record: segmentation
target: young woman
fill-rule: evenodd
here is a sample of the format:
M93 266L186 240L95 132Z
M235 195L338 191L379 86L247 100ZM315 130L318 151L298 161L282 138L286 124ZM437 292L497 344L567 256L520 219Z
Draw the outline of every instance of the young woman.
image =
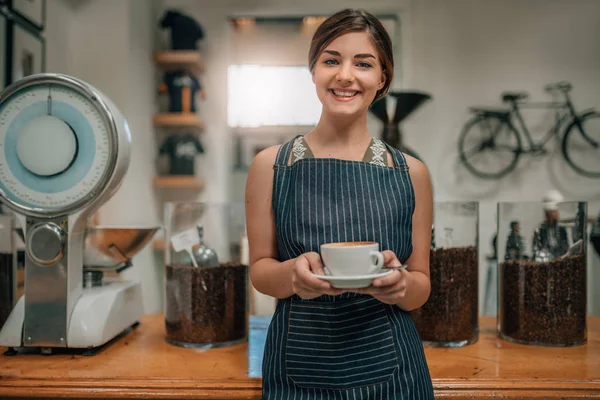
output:
M430 294L429 263L432 217L432 192L428 172L422 163L370 136L367 127L367 111L373 101L386 94L393 76L393 57L390 37L376 17L362 10L346 9L325 20L314 34L309 53L309 64L318 97L322 103L322 115L315 129L282 145L267 149L256 156L249 173L246 190L246 213L251 265L251 279L255 289L279 299L267 336L263 366L263 399L433 399L433 389L421 342L408 312L424 304ZM372 241L380 244L386 266L399 266L405 262L409 267L376 279L366 289L340 290L313 276L325 273L318 251L322 243Z

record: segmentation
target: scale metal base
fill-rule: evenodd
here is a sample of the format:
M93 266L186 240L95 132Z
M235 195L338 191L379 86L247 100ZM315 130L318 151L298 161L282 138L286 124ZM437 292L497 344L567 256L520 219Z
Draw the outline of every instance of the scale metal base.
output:
M84 289L82 295L76 302L70 321L68 329L68 336L61 341L64 348L87 349L99 347L107 343L138 322L144 313L143 309L141 283L137 281L128 281L104 279L102 286L91 287ZM28 338L22 337L25 312L25 296L21 296L0 332L0 345L11 348L30 347L38 347L44 350L44 345L28 346ZM55 344L50 347L57 347Z

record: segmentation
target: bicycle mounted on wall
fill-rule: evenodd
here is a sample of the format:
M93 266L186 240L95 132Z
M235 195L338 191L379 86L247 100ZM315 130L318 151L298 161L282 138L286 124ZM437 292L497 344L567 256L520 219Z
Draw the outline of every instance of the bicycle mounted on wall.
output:
M563 131L561 152L568 165L581 175L591 178L600 178L600 113L592 109L581 112L576 111L569 94L573 86L568 82L560 82L546 86L545 90L553 95L562 95L563 101L536 103L524 102L530 96L525 92L506 92L502 94L502 102L510 104L510 109L497 110L477 107L469 108L476 115L465 124L459 137L458 148L461 162L475 176L485 179L498 179L504 177L516 167L519 157L523 154L542 155L547 153L545 146L554 136L559 142ZM526 108L545 108L554 109L555 122L553 126L540 141L535 141L531 136L520 110Z

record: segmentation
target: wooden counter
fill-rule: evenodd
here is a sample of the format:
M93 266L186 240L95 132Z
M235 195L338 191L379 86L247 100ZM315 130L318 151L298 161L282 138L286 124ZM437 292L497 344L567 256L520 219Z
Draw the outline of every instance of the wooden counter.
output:
M164 340L163 316L145 316L138 327L93 357L78 355L19 355L14 357L0 356L0 397L135 398L260 399L260 368L265 336L264 325L252 328L249 343L227 348L204 350L184 349L167 344ZM600 317L590 317L588 329L588 344L570 348L535 347L510 343L497 338L495 334L495 318L482 318L480 339L476 344L458 349L427 348L426 353L434 384L437 398L452 399L507 398L516 399L549 399L600 398Z

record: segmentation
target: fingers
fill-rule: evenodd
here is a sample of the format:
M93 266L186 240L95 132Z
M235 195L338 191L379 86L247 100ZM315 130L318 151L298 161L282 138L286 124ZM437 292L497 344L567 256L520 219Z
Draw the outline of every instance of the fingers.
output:
M322 276L325 275L325 272L321 257L317 252L311 252L304 254L309 263L310 270L313 274ZM315 277L311 274L309 274L312 282L313 281L317 280L321 289L326 291L322 294L334 295L338 295L344 293L344 290L333 288L329 282L319 279Z
M298 257L298 258L294 267L294 276L299 284L308 288L315 290L326 287L328 283L318 279L311 272L311 265L309 259L306 255L302 255Z
M319 293L321 294L319 295L324 294L332 296L336 296L346 292L345 290L334 288L330 286L329 285L329 289L327 289L323 292Z
M374 279L372 283L372 287L386 287L394 285L398 282L404 279L404 273L408 272L401 270L396 270L383 277Z
M315 274L324 275L323 267L318 254L316 253L308 253L298 257L294 266L294 273L292 279L292 283L294 288L294 292L304 299L314 298L324 294L335 296L344 292L343 290L332 288L329 282L324 281L315 277L311 271L312 270ZM320 271L320 273L314 271Z
M398 267L402 265L393 251L389 250L386 250L382 252L383 257L385 266L394 267Z
M389 286L382 288L367 287L364 294L369 294L375 296L384 295L401 294L405 291L406 287L403 283L399 283L392 286Z
M301 255L297 259L294 268L294 274L293 278L294 292L304 299L317 297L322 294L326 294L335 296L346 292L347 290L333 288L329 282L321 280L313 275L325 275L324 267L319 254L315 252L310 252ZM352 290L354 292L375 295L392 295L400 292L404 292L406 285L404 273L409 272L401 270L395 271L384 277L373 280L372 285L368 288ZM382 254L384 261L384 265L391 267L398 267L402 265L392 250L384 250Z
M319 254L315 252L311 252L303 255L308 261L309 263L310 269L314 274L319 275L325 275L324 269L321 258Z
M406 295L407 289L406 285L399 283L399 284L389 287L384 288L386 289L369 287L364 289L360 289L359 293L369 295L385 303L390 304L394 304L399 302Z
M404 274L409 272L401 270L399 271L394 271L388 275L382 278L374 279L371 286L359 290L360 293L374 295L389 294L404 290L406 286L406 280Z

